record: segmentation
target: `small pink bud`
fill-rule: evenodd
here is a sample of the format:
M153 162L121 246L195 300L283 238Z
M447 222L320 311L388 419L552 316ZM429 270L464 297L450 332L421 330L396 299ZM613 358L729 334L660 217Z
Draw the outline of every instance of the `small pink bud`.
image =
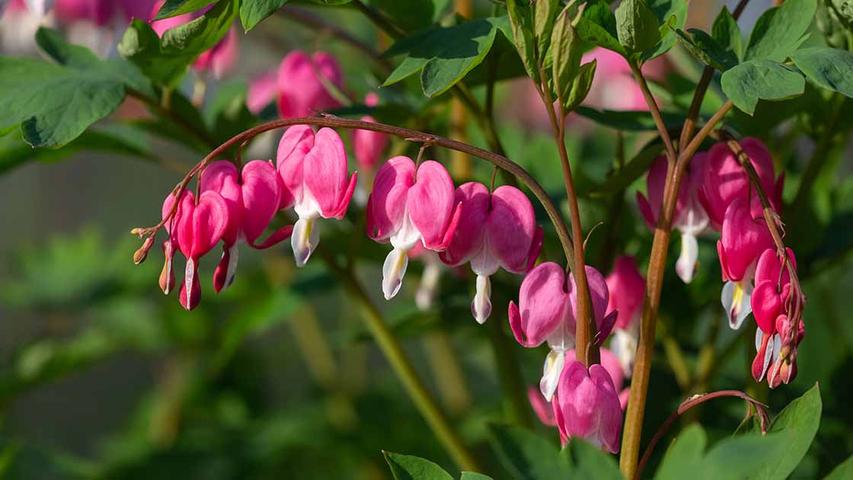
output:
M153 246L154 242L154 236L152 235L145 239L142 246L134 252L133 259L134 264L140 264L146 260L149 250Z
M580 361L574 361L566 366L561 375L553 403L556 422L559 429L562 442L567 443L570 438L577 437L588 441L612 453L618 453L622 419L622 411L618 394L610 377L605 368L598 364L593 364L587 369Z

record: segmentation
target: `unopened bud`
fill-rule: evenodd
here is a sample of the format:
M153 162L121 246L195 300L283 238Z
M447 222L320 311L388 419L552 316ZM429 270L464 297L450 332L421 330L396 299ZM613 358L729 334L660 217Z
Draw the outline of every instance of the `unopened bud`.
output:
M133 261L136 265L140 264L146 260L148 253L154 242L154 236L148 236L144 241L142 246L134 252L133 257Z

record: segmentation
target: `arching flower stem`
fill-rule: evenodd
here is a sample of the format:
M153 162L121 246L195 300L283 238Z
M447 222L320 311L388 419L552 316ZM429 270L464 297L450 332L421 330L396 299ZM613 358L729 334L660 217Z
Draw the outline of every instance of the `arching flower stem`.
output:
M234 136L213 150L198 163L188 171L186 175L173 190L174 195L179 195L189 184L194 176L200 173L208 163L223 156L230 148L253 138L262 133L295 125L309 125L334 128L370 130L402 138L407 141L437 146L462 152L487 161L515 176L520 182L526 186L542 205L554 225L570 268L574 267L572 238L555 205L541 185L522 167L503 156L465 143L428 133L396 126L373 122L346 119L330 115L276 120L258 125ZM130 232L144 239L155 234L167 221L168 217L152 227L134 229Z

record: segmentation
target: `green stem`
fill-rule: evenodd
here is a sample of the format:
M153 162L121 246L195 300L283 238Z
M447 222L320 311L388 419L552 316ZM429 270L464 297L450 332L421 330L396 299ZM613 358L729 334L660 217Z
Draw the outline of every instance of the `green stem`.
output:
M353 300L358 304L367 327L410 397L434 434L460 468L469 471L481 471L474 457L467 449L460 438L447 419L415 370L399 342L385 322L380 311L370 299L351 271L341 268L330 254L318 250L328 267L337 277Z

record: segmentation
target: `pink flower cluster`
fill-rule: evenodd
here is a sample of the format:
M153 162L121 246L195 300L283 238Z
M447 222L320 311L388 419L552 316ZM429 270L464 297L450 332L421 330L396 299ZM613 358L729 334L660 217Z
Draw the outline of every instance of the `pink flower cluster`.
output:
M161 289L167 294L176 286L172 263L175 252L180 251L187 261L179 296L180 304L187 309L194 309L200 301L201 291L198 275L198 261L219 242L223 242L223 253L213 276L214 289L218 292L233 282L237 264L237 244L240 239L253 248L269 248L290 236L297 265L304 265L319 242L318 218L343 218L354 190L356 175L349 176L343 142L334 130L324 128L315 133L307 125L287 129L280 141L276 161L252 160L239 169L231 162L222 160L210 163L203 171L199 183L200 194L196 197L192 192L183 189L173 216L174 196L170 195L163 204L163 214L168 237L163 246L166 258L160 281ZM292 209L299 218L294 225L285 225L260 240L278 211Z
M698 254L697 235L709 228L720 232L717 248L724 283L720 299L732 329L738 329L752 312L759 327L756 339L757 354L753 366L753 376L760 382L766 375L771 386L789 382L796 373L796 348L805 331L800 319L788 319L789 307L792 302L792 289L787 271L780 274L782 262L764 217L760 198L735 154L724 141L716 144L707 152L698 153L691 161L690 169L680 188L673 225L682 235L682 251L676 263L676 271L681 279L689 283L693 276ZM740 143L759 179L758 183L776 212L780 210L783 176L775 177L772 157L761 141L753 138L745 138ZM653 165L647 177L647 198L638 193L638 205L650 228L654 228L659 216L667 172L667 162L662 156ZM788 251L788 259L795 265L793 252Z

